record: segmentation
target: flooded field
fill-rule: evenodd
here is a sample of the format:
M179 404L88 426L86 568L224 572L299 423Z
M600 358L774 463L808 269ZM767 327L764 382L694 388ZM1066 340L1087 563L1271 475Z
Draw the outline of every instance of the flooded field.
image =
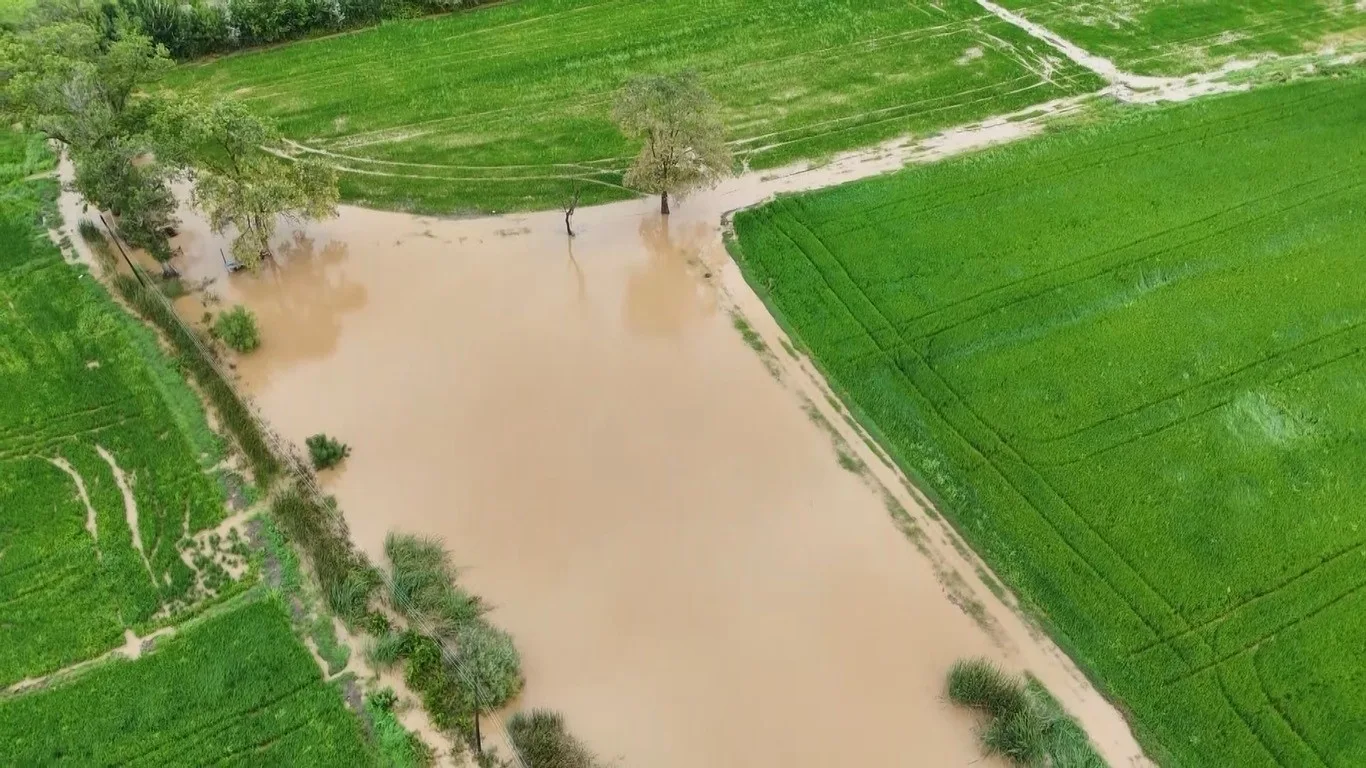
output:
M208 287L224 304L247 303L259 316L264 346L238 363L241 383L276 428L294 442L322 430L352 444L353 456L324 480L341 504L357 543L378 558L386 531L398 529L443 537L463 568L463 582L495 605L494 619L518 640L528 682L522 704L555 708L600 755L630 767L693 768L697 766L982 765L970 717L941 700L945 671L956 658L984 654L1038 675L1083 722L1114 765L1136 764L1140 754L1122 721L1062 656L986 591L934 522L927 557L904 538L890 519L879 480L909 509L915 501L828 405L808 368L778 349L776 329L723 251L718 224L723 213L784 188L810 187L900 164L905 158L1030 130L1027 120L897 153L885 151L782 179L746 177L683 203L667 222L649 200L579 210L570 240L560 212L450 221L343 207L340 218L288 232L276 264L257 276L225 274L217 239L187 214L178 263L188 280L214 278ZM872 468L862 475L841 468L831 436L803 410L815 401ZM745 344L731 316L738 306L777 352L768 363Z

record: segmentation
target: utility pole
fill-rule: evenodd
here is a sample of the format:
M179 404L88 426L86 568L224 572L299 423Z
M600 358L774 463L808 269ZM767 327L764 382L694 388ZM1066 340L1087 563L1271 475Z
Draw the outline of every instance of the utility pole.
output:
M138 269L133 265L120 240L113 228L109 223L101 211L100 217L110 235L129 267L141 286L145 288L146 284Z

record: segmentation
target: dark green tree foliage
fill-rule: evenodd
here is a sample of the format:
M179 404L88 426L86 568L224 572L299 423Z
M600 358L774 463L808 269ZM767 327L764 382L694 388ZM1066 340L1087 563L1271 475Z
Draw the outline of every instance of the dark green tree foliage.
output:
M174 58L182 60L376 24L384 19L412 17L454 11L479 5L482 0L229 0L225 2L161 0L118 0L117 7L136 22L142 31L167 49Z
M187 97L166 101L155 117L158 156L188 169L195 183L192 201L207 215L214 232L225 232L230 226L237 233L232 246L234 257L252 269L258 268L261 260L271 256L271 241L280 215L298 220L334 217L339 196L336 170L314 159L284 160L262 150L280 142L274 123L252 113L234 99L221 99L208 105Z
M175 201L167 186L173 170L151 156L147 129L156 104L140 91L157 80L173 65L165 50L145 35L123 14L105 14L75 4L46 9L52 20L22 31L0 34L0 115L66 146L76 169L75 187L89 202L118 216L122 235L133 245L145 248L162 261L170 257L164 231L174 225Z

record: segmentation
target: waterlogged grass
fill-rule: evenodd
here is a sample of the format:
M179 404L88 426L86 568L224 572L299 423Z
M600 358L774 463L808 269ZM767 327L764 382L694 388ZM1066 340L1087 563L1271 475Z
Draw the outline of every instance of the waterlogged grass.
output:
M747 277L900 464L920 480L959 529L1055 636L1130 713L1150 751L1165 764L1187 766L1366 765L1366 697L1359 683L1366 625L1366 524L1360 514L1366 454L1366 281L1360 280L1366 192L1366 77L1316 80L1133 114L1110 125L1073 130L946 163L777 202L736 216L736 254Z
M1366 42L1366 7L1355 0L1186 0L1177 3L1158 0L1092 0L1063 3L1052 0L998 0L1002 5L1060 34L1093 53L1107 57L1126 70L1146 74L1175 75L1215 68L1231 58L1247 58L1266 53L1289 54L1300 53L1347 41Z
M286 136L332 157L343 168L342 191L348 201L433 212L557 207L582 185L584 204L627 197L619 182L634 147L625 141L609 119L613 92L634 75L694 69L721 102L730 141L739 159L755 167L770 167L798 158L816 158L910 132L941 128L1102 86L1099 80L969 0L860 0L741 0L626 2L618 0L521 0L439 18L387 24L382 28L182 67L167 80L173 88L236 95L279 121Z
M195 578L177 550L183 536L216 524L224 515L222 490L206 469L220 451L192 394L157 351L148 333L120 310L86 271L66 265L45 232L55 224L56 180L26 178L52 165L41 144L20 135L0 132L0 393L0 593L0 687L94 656L121 643L125 627L143 629L191 599ZM128 486L136 505L136 516L125 503L120 481Z
M15 765L240 765L362 766L376 763L364 741L359 721L347 710L336 689L324 683L317 666L292 633L283 607L273 600L260 600L207 620L178 635L158 641L155 650L136 661L112 661L57 687L0 701L0 732L5 734L5 763Z

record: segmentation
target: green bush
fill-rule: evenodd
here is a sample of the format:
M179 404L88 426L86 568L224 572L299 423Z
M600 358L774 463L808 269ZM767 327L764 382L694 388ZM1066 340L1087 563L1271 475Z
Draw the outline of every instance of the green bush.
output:
M993 718L980 732L980 740L987 755L999 755L1022 767L1042 764L1048 752L1053 721L1036 702L1026 698L1024 706L1006 715Z
M254 314L244 306L238 305L218 315L214 322L213 329L214 334L233 350L242 353L251 352L260 346L260 336Z
M460 672L457 679L468 700L475 701L478 711L488 711L500 708L520 692L524 682L520 667L520 657L509 634L481 620L461 624L454 635Z
M596 764L593 754L567 731L561 714L546 710L536 709L529 712L517 712L507 723L508 734L526 768L593 768Z
M409 644L409 639L406 633L391 630L372 639L366 646L365 655L366 661L377 670L388 670L397 664L408 650Z
M440 540L392 533L386 538L385 551L391 567L388 595L389 606L410 620L421 622L440 636L452 636L460 625L483 616L485 608L481 601L455 585L456 573Z
M96 243L103 242L105 239L103 233L95 223L89 219L82 219L78 225L78 232L85 241L93 246Z
M1006 717L1025 708L1027 704L1023 682L1008 675L987 659L958 660L952 667L948 677L948 696L953 703L981 711L993 717Z
M367 618L370 599L374 592L381 582L381 578L374 568L368 566L363 568L357 568L348 573L342 581L331 586L326 593L329 607L335 614L349 625L354 626L359 624Z
M348 445L328 436L322 432L306 438L306 443L312 463L315 469L322 470L331 468L350 455L350 449Z

